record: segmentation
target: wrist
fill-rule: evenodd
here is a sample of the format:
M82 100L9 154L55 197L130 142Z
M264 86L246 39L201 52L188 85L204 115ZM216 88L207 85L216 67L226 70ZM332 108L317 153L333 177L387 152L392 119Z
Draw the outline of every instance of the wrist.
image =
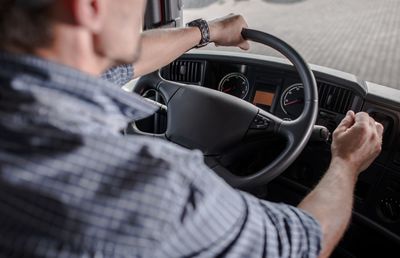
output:
M342 175L348 177L353 180L356 181L359 173L356 165L352 162L348 160L344 159L340 157L333 157L330 164L330 168L329 170L333 171L338 172Z
M219 24L215 22L211 21L212 22L209 22L210 38L210 42L214 42L218 41L218 40L217 36L219 35L218 30L219 32Z
M210 39L210 28L208 22L202 19L197 19L187 23L187 27L193 27L197 29L200 33L200 39L197 44L196 47L198 48L203 47L207 45L211 42Z
M202 38L200 30L196 27L187 27L183 29L185 30L190 34L191 42L192 47L196 47L198 45Z

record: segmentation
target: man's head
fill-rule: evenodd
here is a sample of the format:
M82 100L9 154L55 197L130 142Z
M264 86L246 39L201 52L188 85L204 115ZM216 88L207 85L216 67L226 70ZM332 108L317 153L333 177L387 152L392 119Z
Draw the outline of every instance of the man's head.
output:
M116 1L106 0L0 0L0 48L8 51L37 54L58 61L75 66L91 61L91 65L102 65L104 69L111 65L122 63L129 63L135 61L140 44L140 32L142 28L146 0L120 0ZM73 61L72 59L82 59Z

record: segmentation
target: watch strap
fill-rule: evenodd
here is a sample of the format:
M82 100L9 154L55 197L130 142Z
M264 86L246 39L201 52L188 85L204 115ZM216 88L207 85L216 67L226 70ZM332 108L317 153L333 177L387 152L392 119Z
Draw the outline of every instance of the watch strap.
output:
M210 33L209 26L207 21L203 19L197 19L187 23L187 27L198 27L201 33L201 39L199 43L196 47L198 48L203 47L209 44L210 42Z

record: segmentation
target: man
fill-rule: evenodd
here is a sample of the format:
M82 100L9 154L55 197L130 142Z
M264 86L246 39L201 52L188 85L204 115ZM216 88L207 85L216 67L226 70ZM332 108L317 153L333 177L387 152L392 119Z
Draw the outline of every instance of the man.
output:
M331 166L319 184L297 207L267 202L231 188L204 165L201 153L184 149L166 142L139 136L122 137L118 132L128 122L151 114L155 108L137 96L127 94L97 77L109 67L135 62L135 75L141 75L156 69L202 41L202 33L196 27L140 34L145 4L145 0L121 0L117 1L97 0L0 0L0 147L0 256L71 257L83 256L110 257L116 256L139 257L328 257L344 232L351 214L353 190L358 174L369 166L379 153L383 128L365 113L354 114L350 111L334 133ZM240 37L240 30L247 25L241 16L230 16L210 23L210 40L219 45L239 46L247 50L248 44ZM123 78L132 76L132 70L126 65L120 67L118 73L107 73L108 78L123 83Z

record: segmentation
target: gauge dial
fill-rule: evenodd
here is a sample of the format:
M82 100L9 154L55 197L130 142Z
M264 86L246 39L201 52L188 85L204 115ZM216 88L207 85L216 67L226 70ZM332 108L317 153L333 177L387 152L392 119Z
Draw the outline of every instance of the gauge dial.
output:
M283 93L281 99L281 107L284 112L289 116L290 116L290 119L295 119L300 116L303 110L304 106L304 88L302 84L298 83L299 84L294 84L288 87Z
M225 93L235 96L239 98L244 99L247 95L249 91L249 84L248 80L243 74L239 73L232 73L227 75L223 78L219 84L218 90Z

